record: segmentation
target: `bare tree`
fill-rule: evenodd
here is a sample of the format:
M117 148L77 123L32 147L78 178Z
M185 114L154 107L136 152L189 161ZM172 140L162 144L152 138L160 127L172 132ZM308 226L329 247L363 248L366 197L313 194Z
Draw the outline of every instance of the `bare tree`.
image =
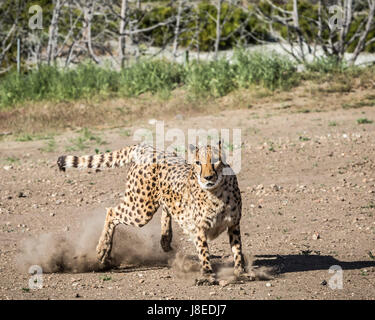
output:
M92 39L92 21L95 11L96 4L96 0L90 0L88 1L83 1L80 5L82 12L83 10L84 22L84 40L89 56L91 57L94 62L99 63L99 59L95 54L93 50Z
M16 28L16 23L14 23L8 32L4 35L2 41L1 39L0 58L0 74L3 73L8 72L6 71L10 70L11 66L10 64L7 66L2 70L1 66L2 66L4 60L7 53L10 49L14 42L12 36L15 32Z
M364 29L360 33L358 42L351 59L351 63L355 62L359 54L363 51L365 47L375 42L375 37L368 39L368 36L371 30L374 29L375 4L375 0L368 0L369 11L366 24Z
M214 41L214 57L215 61L218 57L218 55L220 48L220 42L225 41L234 36L239 30L243 29L246 24L248 20L242 21L239 26L227 34L223 36L223 30L226 24L233 14L235 9L241 7L241 1L235 0L215 0L214 4L216 11L216 16L211 15L208 11L208 18L215 22L216 30L216 35ZM248 12L248 17L252 14Z
M125 57L125 48L126 40L124 32L125 34L125 28L127 24L128 3L128 0L122 0L121 3L120 23L119 30L119 50L118 48L119 54L119 59L121 67L122 68L124 67Z
M180 33L180 29L182 15L183 9L184 6L186 1L184 0L180 0L177 2L179 2L176 19L176 22L174 31L173 50L173 56L175 59L176 55L178 46L178 44Z
M284 8L275 1L269 0L263 0L268 4L271 9L271 13L263 11L259 4L256 8L256 14L258 19L269 26L269 31L275 39L277 39L284 50L295 58L298 62L306 62L307 54L312 54L316 56L319 45L326 56L334 57L339 61L343 60L350 47L355 43L355 48L353 54L349 60L351 64L354 64L360 53L370 44L375 42L375 38L369 38L370 31L375 30L374 18L375 10L375 0L337 0L335 5L332 1L322 0L317 0L317 19L301 16L298 0L293 0L293 10L290 11ZM309 29L315 37L312 39L307 36L306 31L301 28L300 21L303 17L309 24ZM278 31L280 26L285 26L288 34L284 36Z
M51 62L55 62L56 55L58 36L58 22L60 14L61 9L64 3L64 1L58 0L54 0L54 10L53 8L51 23L49 29L49 35L47 49L47 62L50 66Z

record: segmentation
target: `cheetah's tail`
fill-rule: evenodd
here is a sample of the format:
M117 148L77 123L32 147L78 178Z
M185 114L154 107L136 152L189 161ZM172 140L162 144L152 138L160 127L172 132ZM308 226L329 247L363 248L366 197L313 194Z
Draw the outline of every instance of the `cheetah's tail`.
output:
M132 162L133 158L133 154L136 146L130 146L119 150L102 154L93 155L77 156L73 156L69 155L67 156L60 156L57 161L57 164L60 170L60 171L64 171L68 168L90 168L94 169L105 168L121 167L128 163Z

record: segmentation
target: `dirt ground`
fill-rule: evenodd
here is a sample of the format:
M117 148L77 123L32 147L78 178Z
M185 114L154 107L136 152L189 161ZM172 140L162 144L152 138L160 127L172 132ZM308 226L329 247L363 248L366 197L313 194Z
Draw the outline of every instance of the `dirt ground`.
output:
M49 149L46 140L19 142L4 139L0 144L0 299L341 299L375 299L375 123L358 123L357 119L375 120L375 109L370 107L345 110L341 109L322 112L295 112L287 108L229 110L212 115L188 117L181 116L165 121L166 129L178 128L186 132L188 128L241 128L242 152L241 170L238 175L243 201L243 214L241 222L243 249L255 271L263 267L275 267L276 273L272 279L264 280L231 282L223 281L218 286L194 286L194 272L183 273L172 263L173 257L163 255L159 249L160 213L140 232L121 227L116 233L114 246L124 247L122 264L112 270L92 271L89 266L77 271L51 272L44 268L42 289L29 289L30 276L27 271L31 264L44 265L48 259L61 259L72 254L66 246L78 246L77 242L82 241L90 248L94 247L104 219L105 207L118 204L124 191L126 169L115 169L96 172L68 170L65 174L57 170L56 162L58 155L72 153L79 155L117 149L133 143L132 137L136 129L142 127L151 129L155 127L146 119L131 127L111 129L94 133L87 140L87 149L79 148L80 133L70 131L56 137L54 148ZM227 274L231 261L231 254L226 233L209 244L215 267ZM176 251L194 257L195 251L193 245L175 223L173 246ZM337 272L330 273L330 266L340 266ZM137 250L144 252L137 256Z

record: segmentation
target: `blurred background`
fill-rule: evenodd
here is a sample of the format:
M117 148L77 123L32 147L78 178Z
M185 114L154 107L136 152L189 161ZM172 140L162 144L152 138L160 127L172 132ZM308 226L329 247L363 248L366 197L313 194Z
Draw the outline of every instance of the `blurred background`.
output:
M365 84L374 82L375 42L375 0L264 0L242 1L227 0L193 1L90 0L18 1L2 0L0 4L0 110L2 114L1 129L6 132L13 130L20 132L18 124L25 123L12 110L31 103L34 108L39 101L68 102L70 108L74 109L71 103L79 100L85 103L78 108L84 109L88 101L135 98L147 96L167 100L174 96L185 97L183 111L198 107L204 99L223 97L236 90L253 88L264 95L274 94L275 90L288 90L309 81L329 81L335 90L345 92L352 88L354 78ZM116 115L110 117L101 113L93 116L92 123L124 119L123 114L129 115L129 107L123 107L124 103L117 101ZM71 123L85 126L84 115L63 120L65 116L60 114L58 118L63 122L48 121L52 127L65 127ZM166 107L158 110L171 111ZM173 105L182 105L180 100ZM42 121L39 113L37 122ZM171 108L178 113L178 108Z

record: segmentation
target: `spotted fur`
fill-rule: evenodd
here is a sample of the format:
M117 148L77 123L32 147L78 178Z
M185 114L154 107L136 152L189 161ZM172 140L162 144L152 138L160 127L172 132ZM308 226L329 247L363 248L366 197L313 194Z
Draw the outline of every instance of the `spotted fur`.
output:
M218 149L210 146L200 147L193 147L194 160L191 165L174 153L159 151L148 145L138 145L127 147L117 151L96 155L79 157L75 156L60 156L57 162L59 169L63 171L67 168L90 168L94 169L120 167L126 164L130 165L127 178L125 195L121 203L114 207L108 209L103 230L97 248L98 259L104 264L109 260L114 230L117 225L123 224L141 227L148 223L161 205L162 207L161 245L164 251L170 251L172 238L172 218L181 226L185 233L189 234L196 247L200 262L202 273L210 282L215 281L209 255L208 240L213 240L226 230L234 257L234 268L236 276L242 273L244 268L244 261L241 248L240 220L241 216L241 195L235 174L223 175L223 169L231 170L221 156L221 143Z

